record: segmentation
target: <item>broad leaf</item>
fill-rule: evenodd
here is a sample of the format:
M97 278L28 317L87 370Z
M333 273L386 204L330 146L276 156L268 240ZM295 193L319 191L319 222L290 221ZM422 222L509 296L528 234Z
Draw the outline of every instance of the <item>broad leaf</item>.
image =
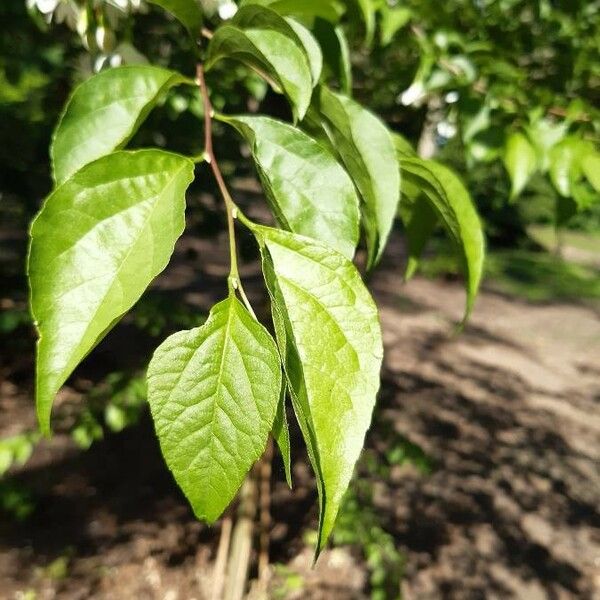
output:
M287 384L284 380L282 387L281 393L273 426L272 431L273 436L276 441L281 453L283 461L286 480L289 487L292 488L291 457L291 448L289 432L285 404Z
M359 234L359 212L358 199L351 179L330 153L318 143L293 126L267 117L238 116L221 118L238 129L250 143L252 154L268 199L275 215L282 226L291 231L317 239L337 250L349 258L353 257Z
M590 152L581 158L581 168L586 178L595 190L600 193L600 153L596 152Z
M380 381L379 376L383 353L381 336L376 307L353 264L340 254L311 239L280 230L254 225L254 232L261 246L265 278L272 300L274 324L294 407L317 479L321 509L317 553L322 549L332 530L341 501L350 481L355 463L359 456L370 421Z
M330 22L324 19L316 18L313 29L313 33L317 39L322 50L323 58L324 75L333 77L338 81L340 88L345 95L350 96L352 91L352 76L348 43L343 30L340 26L335 26Z
M381 257L395 218L400 195L400 175L392 136L388 129L376 116L348 97L332 92L322 85L320 96L319 108L333 145L341 157L363 200L363 215L366 234L368 255L368 268L372 268Z
M211 523L215 521L232 500L251 466L263 452L275 417L282 383L280 359L273 339L264 327L255 320L234 296L214 305L204 326L171 335L156 351L148 368L148 400L163 455L177 482L188 499L197 517Z
M50 151L55 181L60 184L85 165L125 145L155 105L163 92L170 87L190 81L178 73L160 68L144 65L134 65L115 68L100 72L77 87L66 106L54 133Z
M510 135L507 141L505 149L504 160L505 165L511 180L511 192L510 197L512 201L521 193L531 176L537 170L537 155L535 149L524 134L517 132Z
M199 31L202 24L202 15L199 4L197 0L148 0L150 3L158 5L176 17L190 32L195 37L199 36Z
M36 396L39 424L44 433L49 433L52 401L58 390L79 363L137 300L155 276L164 269L173 251L174 244L184 228L185 190L193 178L194 165L189 159L159 150L143 150L135 152L119 151L104 157L84 167L48 197L31 227L31 243L28 268L31 288L31 308L38 330Z
M435 211L451 237L460 250L463 257L466 274L466 284L467 298L465 319L469 316L481 281L485 248L482 224L469 194L460 180L450 169L434 161L417 158L404 157L400 161L403 179L411 181L424 195Z

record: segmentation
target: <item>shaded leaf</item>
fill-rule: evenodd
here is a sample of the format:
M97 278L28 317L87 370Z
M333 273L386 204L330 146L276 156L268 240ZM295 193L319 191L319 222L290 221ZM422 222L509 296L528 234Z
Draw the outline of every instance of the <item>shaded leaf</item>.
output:
M382 46L386 46L390 44L397 33L406 25L407 25L412 17L412 11L408 8L402 6L390 7L384 4L380 8L381 19L380 24L380 42Z
M319 43L322 50L324 67L324 74L334 77L337 81L343 93L350 96L352 89L352 76L350 58L350 54L347 40L343 30L340 26L336 26L324 19L317 18L314 23L313 32Z
M291 449L288 424L286 412L285 403L287 385L284 380L282 387L279 401L272 431L274 437L282 455L286 480L289 487L292 488L291 457Z
M366 234L368 255L368 268L372 268L379 260L384 249L395 218L400 195L400 175L392 136L381 120L372 113L348 97L332 92L322 85L320 95L319 110L325 122L326 129L350 176L353 180L363 200L363 217Z
M321 509L317 553L322 549L332 530L341 501L350 481L355 463L359 456L370 421L380 380L379 376L383 353L381 336L376 307L353 264L340 254L313 240L287 232L255 225L253 229L261 247L265 278L272 300L273 317L279 346L294 407L317 479Z
M243 6L250 4L259 4L270 8L283 15L292 15L308 19L319 17L337 23L344 13L344 7L343 3L337 0L245 0L240 4Z
M148 368L148 400L163 455L178 484L188 499L197 517L211 523L218 518L234 497L250 468L263 452L275 417L282 383L280 359L273 339L264 327L256 321L235 297L229 297L212 308L208 319L203 326L172 335L156 350Z
M185 190L193 178L194 163L184 157L157 150L144 150L135 152L119 151L101 158L81 169L48 197L31 227L31 241L28 268L31 290L31 308L39 333L37 352L36 396L39 424L44 433L49 433L52 401L57 391L79 363L138 299L154 277L164 269L173 251L174 244L184 228Z
M349 258L353 257L359 234L359 214L358 199L351 179L330 153L318 143L293 126L267 117L255 116L219 117L237 128L250 144L254 160L273 212L282 226L291 231L317 239L337 250Z
M400 214L405 227L405 232L407 243L408 257L404 278L407 280L411 279L418 267L419 261L427 242L431 236L438 221L438 215L427 198L423 196L419 196L413 203L403 202L401 206Z
M200 28L202 24L202 13L199 5L196 0L147 0L151 3L160 6L178 19L193 35L198 36Z
M54 133L50 153L55 181L60 184L85 165L125 145L137 130L164 91L171 87L190 80L175 72L147 65L132 65L101 71L76 88L65 108Z

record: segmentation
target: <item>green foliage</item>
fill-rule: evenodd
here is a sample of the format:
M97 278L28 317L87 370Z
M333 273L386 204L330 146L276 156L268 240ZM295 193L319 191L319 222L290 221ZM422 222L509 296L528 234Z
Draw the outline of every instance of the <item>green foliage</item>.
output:
M316 553L326 544L362 448L378 392L383 351L377 309L352 260L364 229L369 271L380 261L403 198L410 204L413 235L423 243L430 233L433 213L447 229L465 263L469 312L479 283L483 253L482 227L466 189L451 171L437 163L416 158L409 144L403 145L382 120L352 97L347 35L359 31L365 49L375 40L377 16L388 15L384 40L389 41L408 18L370 0L290 3L284 0L245 3L231 19L221 22L208 13L202 23L216 26L207 44L200 43L200 18L192 2L158 2L186 26L193 38L180 41L179 70L154 47L162 66L109 67L116 55L108 47L108 9L95 12L79 33L93 55L98 73L75 90L56 129L51 151L56 184L32 225L29 267L32 312L39 332L36 395L40 429L48 434L53 397L75 368L135 303L168 262L184 226L185 194L194 177L194 164L204 160L212 170L226 207L230 250L229 297L213 307L204 325L173 334L156 351L147 372L149 404L165 460L198 516L211 522L220 516L263 451L271 431L280 446L289 484L291 480L286 398L289 394L316 475L321 509ZM231 125L247 142L278 228L252 223L232 199L218 162L223 150L213 136L223 129L217 121ZM105 426L117 432L138 418L146 390L134 388L120 395L106 382L112 398L101 415L90 402L77 421L72 437L84 448L103 435ZM277 343L255 317L237 268L236 222L251 231L259 248ZM182 120L189 126L204 118L205 146L201 153L197 135L185 131L179 140L191 157L156 148L122 150L128 144L170 146L170 126L152 135L152 123L158 116ZM289 102L293 124L261 114L241 115L244 106L268 108L272 97L265 93L267 84ZM375 547L386 538L377 533L370 556L374 564L386 559ZM153 332L164 330L164 321L144 315ZM150 112L173 86L165 111Z

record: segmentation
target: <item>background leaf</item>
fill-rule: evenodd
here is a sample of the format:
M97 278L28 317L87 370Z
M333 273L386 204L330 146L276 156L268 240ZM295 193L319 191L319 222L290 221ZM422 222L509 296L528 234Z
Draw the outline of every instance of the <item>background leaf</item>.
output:
M156 351L148 368L148 399L163 455L177 482L188 499L197 517L211 523L215 521L232 500L251 466L263 452L274 421L282 384L280 359L275 343L265 328L255 320L234 296L214 305L205 324L201 327L171 335Z
M55 394L78 364L137 300L155 276L164 269L172 253L175 242L184 229L185 190L193 178L194 163L184 157L157 150L143 150L135 152L119 151L101 158L83 168L50 195L32 225L28 270L31 288L31 308L39 333L37 352L36 399L40 427L47 434L50 429L50 411Z
M510 135L506 143L504 158L505 165L511 180L511 192L510 197L513 201L522 191L537 167L537 155L535 149L524 134L517 132Z
M322 85L320 95L319 110L326 125L326 129L350 176L353 180L363 200L363 215L367 241L368 259L368 268L372 268L381 257L395 218L400 195L400 175L392 135L378 117L348 97L333 92Z
M175 72L152 66L137 65L120 67L103 71L87 80L76 88L65 108L54 133L50 153L55 181L60 184L86 164L124 146L133 135L166 89L191 80Z
M359 234L359 214L358 199L351 179L328 151L300 130L288 124L267 117L238 116L221 118L238 129L250 144L255 162L268 199L275 215L282 226L291 231L317 239L337 250L349 258L353 257Z
M190 32L194 37L198 37L200 32L200 28L202 24L202 13L199 5L196 0L147 0L150 2L163 8L177 18Z
M305 237L267 227L255 226L254 231L262 248L265 279L271 296L277 337L294 406L317 478L321 509L317 553L322 549L331 532L343 496L362 448L365 434L369 426L379 384L383 349L376 307L353 264L339 253L332 252L328 247Z

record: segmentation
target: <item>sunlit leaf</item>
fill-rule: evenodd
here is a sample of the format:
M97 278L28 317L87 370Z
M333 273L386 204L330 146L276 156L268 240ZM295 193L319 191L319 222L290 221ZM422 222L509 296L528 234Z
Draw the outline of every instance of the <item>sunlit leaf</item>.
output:
M394 221L400 196L400 175L392 135L379 118L356 102L346 96L334 93L322 85L320 96L319 109L332 142L360 193L363 203L363 218L367 241L368 257L368 268L373 267L381 257Z
M350 481L355 464L361 451L379 387L382 356L382 342L376 307L353 264L340 254L313 240L287 232L255 225L254 232L261 246L265 278L272 300L273 315L278 342L294 407L317 479L321 509L317 553L322 549L332 530L341 501Z
M586 178L595 190L600 193L600 153L596 152L590 152L581 158L581 168Z
M292 105L292 109L296 118L302 119L305 114L311 100L313 83L313 73L308 55L304 44L296 32L284 18L274 11L258 5L251 4L240 8L232 20L223 25L216 30L208 46L205 66L208 70L218 61L225 58L236 59L253 68L268 79L274 89L285 94Z
M516 132L510 135L506 143L504 158L504 163L511 179L511 201L517 198L520 194L537 168L538 163L536 151L526 136L518 132Z
M251 466L263 452L274 421L281 390L281 368L278 351L270 335L235 297L229 297L212 308L208 319L203 326L171 335L156 351L148 368L148 400L163 455L177 482L188 499L197 517L211 523L215 521L232 500Z
M317 239L337 250L349 258L353 257L359 234L359 202L351 179L335 159L325 148L298 129L290 125L267 117L253 116L220 117L236 127L250 143L252 154L268 199L275 215L282 226L291 231Z
M44 432L49 432L52 401L58 390L79 363L138 299L154 277L164 269L173 251L174 244L184 228L185 190L193 178L193 162L183 157L157 150L144 150L135 152L119 151L101 158L81 169L48 197L31 227L31 243L28 268L31 288L31 308L39 333L37 353L36 398L39 423Z
M400 162L404 180L409 180L419 189L435 211L438 217L459 249L464 261L467 297L465 319L470 315L482 276L485 245L482 225L470 195L458 177L448 168L434 161L417 158L404 157Z
M66 106L54 133L50 151L55 182L61 183L86 164L124 146L133 135L160 98L163 92L173 86L190 81L178 73L153 66L136 65L115 68L100 72L77 87Z

